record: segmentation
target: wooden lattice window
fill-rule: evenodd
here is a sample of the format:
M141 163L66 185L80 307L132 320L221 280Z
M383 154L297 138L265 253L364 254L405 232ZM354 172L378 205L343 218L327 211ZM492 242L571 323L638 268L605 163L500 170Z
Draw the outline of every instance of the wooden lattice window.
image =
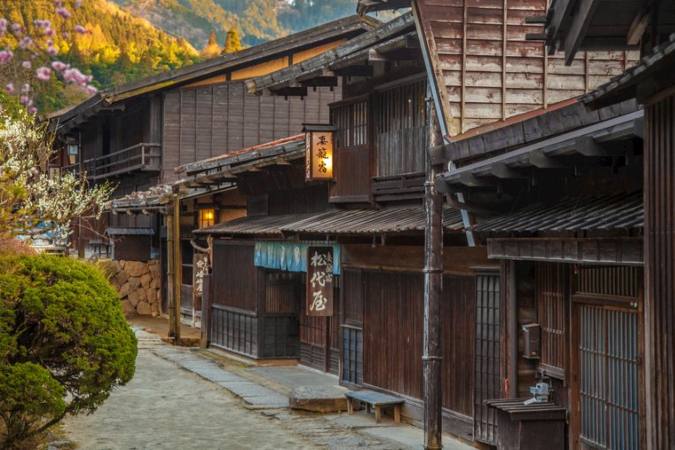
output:
M567 358L566 336L567 332L566 326L567 308L567 271L566 266L559 264L537 264L536 269L536 293L538 308L538 318L541 329L541 364L548 374L560 378L564 378Z
M352 149L368 144L368 104L367 100L357 101L357 102L341 104L336 106L331 109L331 122L335 127L335 133L336 147L343 149Z

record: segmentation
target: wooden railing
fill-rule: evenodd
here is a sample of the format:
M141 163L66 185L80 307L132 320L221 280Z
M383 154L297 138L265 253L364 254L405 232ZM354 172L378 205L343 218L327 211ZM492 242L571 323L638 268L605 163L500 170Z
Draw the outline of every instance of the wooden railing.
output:
M144 171L160 171L161 149L161 145L156 143L140 143L108 154L85 160L80 164L73 165L64 167L64 171L75 170L78 166L81 171L86 172L88 178L93 180L116 176L139 170Z
M374 200L378 202L405 200L415 200L423 198L424 194L424 185L425 177L424 173L417 172L413 173L407 173L398 175L374 177L372 187Z

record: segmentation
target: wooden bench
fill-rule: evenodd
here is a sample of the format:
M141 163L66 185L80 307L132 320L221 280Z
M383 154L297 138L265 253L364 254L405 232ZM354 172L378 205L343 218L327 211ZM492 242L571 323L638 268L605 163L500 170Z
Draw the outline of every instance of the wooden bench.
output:
M371 406L375 409L375 416L376 424L380 422L383 408L394 408L394 420L396 424L400 423L401 417L401 410L404 400L398 397L393 396L370 390L360 390L358 391L350 391L345 394L347 400L348 414L353 414L355 402L366 403L369 412Z

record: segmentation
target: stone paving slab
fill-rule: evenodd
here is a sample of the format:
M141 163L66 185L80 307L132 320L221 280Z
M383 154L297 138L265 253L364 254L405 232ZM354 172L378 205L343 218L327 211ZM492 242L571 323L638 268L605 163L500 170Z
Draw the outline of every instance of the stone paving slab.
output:
M249 405L258 408L288 408L288 398L272 390L259 385L224 369L214 362L204 358L190 350L179 350L169 347L153 348L153 353L178 365L183 368L200 376L205 379L218 385L240 398Z

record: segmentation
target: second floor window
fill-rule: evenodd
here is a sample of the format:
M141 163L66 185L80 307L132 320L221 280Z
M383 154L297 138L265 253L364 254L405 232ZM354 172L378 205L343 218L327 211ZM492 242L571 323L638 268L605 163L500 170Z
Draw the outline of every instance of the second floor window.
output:
M207 228L215 225L215 208L205 208L199 210L199 228Z

